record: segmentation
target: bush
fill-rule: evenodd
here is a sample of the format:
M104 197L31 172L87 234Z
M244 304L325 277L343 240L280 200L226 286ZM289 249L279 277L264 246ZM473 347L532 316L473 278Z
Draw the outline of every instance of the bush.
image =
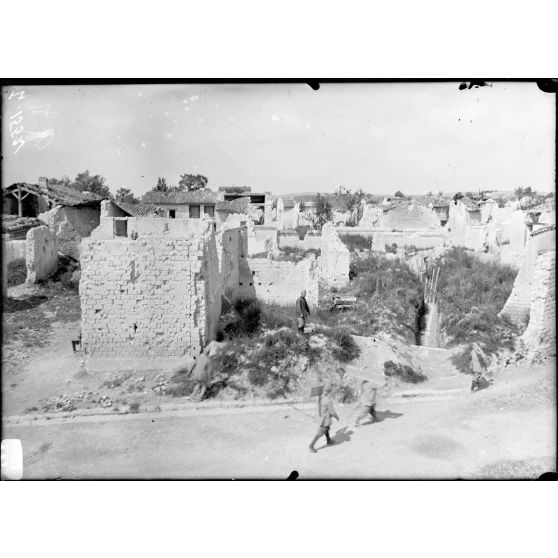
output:
M14 286L19 285L25 282L27 276L27 272L26 261L24 258L19 258L11 261L7 266L7 282L8 286Z
M262 312L261 319L261 324L264 329L278 329L284 327L293 328L295 323L296 314L294 305L290 306L282 306L275 304L269 304L261 303L261 308Z
M230 339L241 336L246 336L251 337L260 329L262 312L258 300L240 299L233 304L233 310L223 317L224 324L219 331L217 336L219 340Z
M339 237L349 250L351 252L358 250L367 250L371 248L372 239L361 235L353 235L347 234L345 235L339 235Z
M384 372L387 377L398 377L401 381L414 384L423 382L429 379L424 374L414 371L410 366L397 363L390 361L386 361L384 364Z
M334 345L332 349L332 355L341 362L346 363L352 361L360 355L360 349L352 336L344 330L338 329L326 330L324 333L333 341Z
M485 344L487 354L493 353L502 347L513 348L513 338L517 333L517 329L507 316L498 317L498 315L511 293L517 272L513 268L497 263L489 263L481 261L473 254L461 248L454 248L436 261L440 269L437 293L439 310L441 315L441 328L445 335L451 338L453 345L477 341Z
M280 249L280 251L272 256L273 259L277 261L285 261L298 262L304 260L308 255L313 254L318 258L322 252L318 249L306 249L306 250L296 247L285 247Z
M386 244L385 245L385 252L388 253L394 253L394 255L397 251L398 246L396 243L392 243L392 245L390 246Z

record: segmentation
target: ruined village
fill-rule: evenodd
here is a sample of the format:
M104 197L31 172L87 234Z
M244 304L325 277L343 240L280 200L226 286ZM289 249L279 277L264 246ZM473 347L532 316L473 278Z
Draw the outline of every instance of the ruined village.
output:
M311 478L535 478L555 465L555 196L511 184L506 192L475 184L468 192L387 193L340 188L333 193L277 194L271 189L195 182L201 175L183 175L191 181L182 187L168 187L162 182L137 199L98 193L45 177L3 185L2 251L3 307L2 402L4 430L25 442L25 478L285 478L295 469ZM314 432L322 394L328 396L339 416L326 440L316 442L317 455L307 449ZM374 418L354 423L364 381L377 382ZM199 393L193 373L204 354L212 368ZM470 361L478 346L483 362L482 382L476 382ZM302 292L310 313L301 318L297 309Z

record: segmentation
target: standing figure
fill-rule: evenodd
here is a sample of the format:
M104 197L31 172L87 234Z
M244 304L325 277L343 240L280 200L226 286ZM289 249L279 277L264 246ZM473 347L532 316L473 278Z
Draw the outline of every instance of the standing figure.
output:
M213 369L210 357L210 347L206 347L204 351L199 356L193 366L191 373L191 380L196 384L192 393L192 398L201 401L203 398L211 382L213 374Z
M306 323L307 318L310 314L310 310L308 304L306 300L306 290L302 290L300 297L296 300L297 323L298 333L304 333L304 330Z
M360 420L368 416L372 417L372 422L377 422L377 416L375 410L377 392L377 388L371 381L363 380L361 387L361 393L358 410L354 423L354 428L358 428Z
M471 368L474 375L471 387L471 392L481 389L489 385L488 381L483 377L488 365L488 358L480 346L475 341L472 345L471 360Z
M312 453L316 453L317 451L314 447L315 444L320 437L325 435L326 439L327 445L334 445L335 442L331 439L329 434L332 421L332 416L339 421L339 418L333 406L333 402L330 395L331 391L331 387L326 387L324 390L324 395L323 399L320 399L319 406L319 427L317 432L310 444L309 448Z

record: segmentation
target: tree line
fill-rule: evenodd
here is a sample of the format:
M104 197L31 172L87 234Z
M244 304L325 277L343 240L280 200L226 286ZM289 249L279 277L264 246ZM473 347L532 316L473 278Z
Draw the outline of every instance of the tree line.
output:
M120 203L138 203L142 200L133 194L130 188L120 187L114 195L108 186L104 177L98 174L90 174L89 169L76 175L75 179L71 180L67 175L60 178L48 178L49 184L56 185L61 185L82 192L87 191ZM185 173L180 175L179 181L177 186L169 185L164 177L158 177L157 182L150 191L170 193L174 192L193 191L207 189L208 181L207 177L199 174L191 174Z

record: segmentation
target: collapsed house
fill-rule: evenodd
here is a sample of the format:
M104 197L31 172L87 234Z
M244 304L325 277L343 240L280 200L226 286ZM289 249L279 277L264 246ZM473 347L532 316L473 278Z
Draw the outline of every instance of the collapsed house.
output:
M531 234L523 252L520 268L515 280L513 289L500 314L508 316L513 322L526 328L521 338L529 352L545 352L549 354L555 351L556 329L556 283L555 279L556 233L556 224L543 226Z
M92 230L98 226L100 221L100 205L103 197L90 192L82 192L70 187L59 184L50 184L46 178L39 178L39 184L19 183L3 188L3 209L5 213L27 217L34 217L38 219L37 225L47 225L57 240L57 250L61 253L79 259L81 239L90 236Z

